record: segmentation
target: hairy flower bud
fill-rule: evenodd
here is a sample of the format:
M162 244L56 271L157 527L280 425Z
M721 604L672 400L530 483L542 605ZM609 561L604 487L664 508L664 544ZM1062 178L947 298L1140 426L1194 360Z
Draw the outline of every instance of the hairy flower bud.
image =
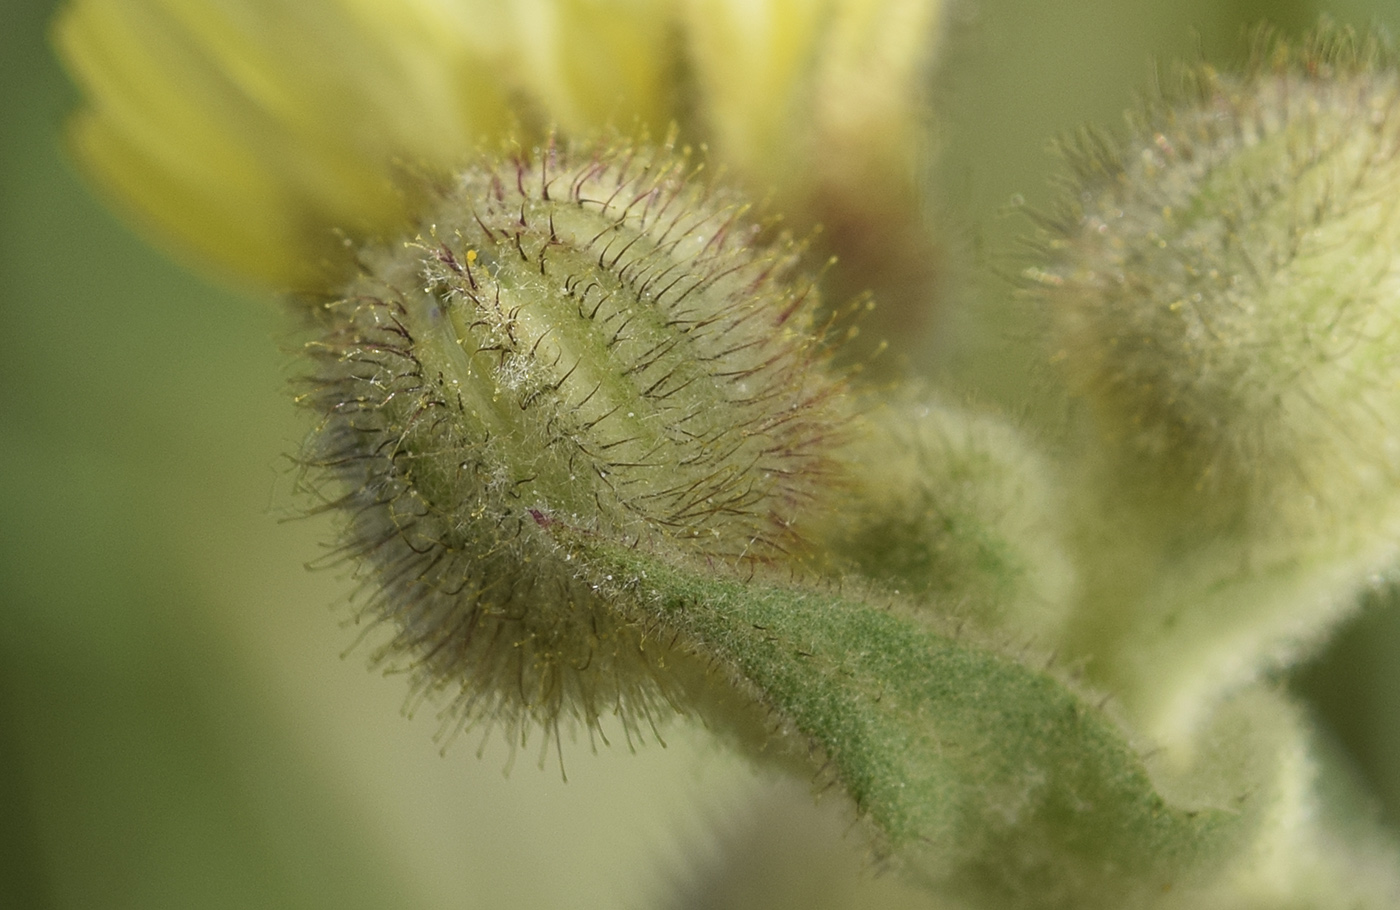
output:
M633 721L663 694L650 670L665 649L616 609L616 590L604 597L577 541L592 540L746 575L762 564L793 561L800 547L792 522L823 474L823 446L834 428L828 401L833 385L821 368L812 283L793 277L799 250L787 242L761 248L741 206L699 180L686 155L627 147L564 150L550 146L527 156L469 167L441 192L441 202L413 240L363 253L364 274L321 311L321 338L308 347L319 366L305 402L322 415L304 458L333 482L330 497L348 518L342 550L362 564L366 613L394 630L381 658L413 665L421 688L459 687L453 718L498 720L514 731L525 718L555 725L564 710L591 724L606 710Z
M1046 234L1051 263L1030 273L1048 310L1055 355L1096 410L1103 429L1145 476L1167 480L1169 495L1187 499L1224 520L1261 528L1329 520L1379 496L1390 502L1400 461L1400 252L1400 78L1380 50L1348 33L1324 29L1300 49L1265 42L1249 72L1234 78L1203 66L1185 73L1185 91L1137 116L1130 140L1119 145L1092 137L1069 153L1078 185Z
M1271 668L1294 662L1358 605L1360 594L1400 559L1400 208L1400 70L1378 41L1325 25L1296 47L1262 34L1251 65L1237 77L1201 65L1183 72L1183 90L1137 114L1124 143L1090 137L1069 154L1077 179L1059 217L1046 223L1047 264L1031 271L1046 309L1056 357L1099 421L1092 457L1084 459L1088 490L1079 547L1091 557L1084 604L1066 640L1068 649L1088 656L1091 679L1117 692L1125 709L1157 740L1189 755L1194 734L1218 701Z

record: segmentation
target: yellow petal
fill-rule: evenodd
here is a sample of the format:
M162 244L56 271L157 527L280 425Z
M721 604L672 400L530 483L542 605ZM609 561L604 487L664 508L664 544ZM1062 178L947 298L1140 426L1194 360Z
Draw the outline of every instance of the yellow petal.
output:
M520 0L510 4L517 51L512 60L514 77L538 100L547 126L571 134L595 133L606 125L630 132L637 124L663 135L675 111L674 90L682 47L677 32L676 3L671 0Z
M811 108L818 54L830 4L819 0L772 0L758 4L749 0L686 0L686 27L695 69L694 77L719 157L764 181L783 174L793 140L792 129Z
M66 11L55 32L60 51L88 97L89 108L73 128L76 152L106 189L170 246L193 254L233 274L284 287L314 286L338 254L335 229L358 235L386 230L402 220L408 200L395 178L406 170L435 171L456 165L472 150L477 136L503 134L511 122L504 92L446 10L429 0L396 4L393 15L366 0L199 2L195 0L81 0Z
M836 146L848 156L866 159L867 164L911 163L909 157L917 147L931 65L937 46L937 27L942 6L941 0L840 0L835 4L831 31L821 58L813 115L814 126L824 143Z
M732 0L685 0L686 25L701 102L720 158L738 165L753 179L779 189L812 179L812 168L832 170L846 165L848 156L886 158L888 149L907 150L923 116L923 86L932 62L941 0Z

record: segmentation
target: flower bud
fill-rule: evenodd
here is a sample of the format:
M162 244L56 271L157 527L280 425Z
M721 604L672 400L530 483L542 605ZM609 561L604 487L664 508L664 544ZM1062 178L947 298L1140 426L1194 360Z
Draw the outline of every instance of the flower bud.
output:
M697 179L686 155L627 147L563 150L552 146L499 163L471 166L441 192L441 202L412 241L363 252L363 275L320 312L320 339L308 347L318 366L306 404L322 415L304 459L331 483L330 497L349 521L341 549L361 564L366 614L394 631L380 658L412 664L422 689L462 686L450 713L466 720L493 719L514 730L527 718L554 725L564 710L591 724L607 710L634 722L662 693L650 669L664 650L615 607L616 589L589 571L586 542L639 549L661 558L750 574L763 564L793 561L801 545L791 525L823 474L823 443L831 436L830 392L811 318L815 295L811 283L795 276L796 246L751 247L757 230L736 202Z
M1151 107L1132 120L1132 137L1119 145L1092 137L1068 154L1076 174L1070 199L1045 233L1049 268L1031 270L1052 327L1054 352L1128 465L1199 515L1212 515L1223 524L1256 528L1312 526L1377 501L1393 501L1400 448L1400 205L1400 78L1378 49L1347 33L1324 29L1302 48L1265 47L1245 76L1225 76L1204 65L1186 74L1181 95Z
M925 605L924 615L957 629L970 621L970 630L999 644L1011 637L1044 646L1063 622L1076 592L1076 577L1064 542L1066 505L1055 473L1011 422L943 402L911 397L868 409L852 432L853 440L840 451L845 497L841 511L831 514L820 531L837 573L860 575L917 604Z

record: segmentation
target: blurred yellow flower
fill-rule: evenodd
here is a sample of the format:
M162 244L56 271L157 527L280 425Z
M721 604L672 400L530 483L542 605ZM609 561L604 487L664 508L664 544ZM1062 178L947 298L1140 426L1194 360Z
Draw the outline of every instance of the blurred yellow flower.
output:
M758 195L772 195L794 210L800 224L823 220L821 211L801 211L844 179L858 191L876 170L894 171L893 186L913 179L912 151L941 0L403 0L390 4L367 0L76 0L58 20L55 42L88 101L72 125L72 145L92 177L157 240L234 276L282 289L322 289L348 259L342 239L379 236L400 226L413 214L415 178L450 173L483 146L536 142L550 130L579 137L611 130L663 135L676 126L683 141L708 144L712 157Z
M928 78L939 0L839 0L823 3L806 0L686 0L696 78L717 146L726 159L744 171L791 193L795 167L804 182L855 168L869 178L869 164L877 161L902 173L912 166L920 119L920 88Z

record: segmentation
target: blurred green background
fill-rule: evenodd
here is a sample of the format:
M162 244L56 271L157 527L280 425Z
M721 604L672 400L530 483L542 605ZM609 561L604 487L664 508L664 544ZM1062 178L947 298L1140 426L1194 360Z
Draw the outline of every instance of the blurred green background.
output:
M334 573L305 571L329 532L316 521L292 520L290 462L302 429L288 399L290 328L275 304L211 286L142 244L89 194L62 154L62 119L77 102L44 37L54 2L0 1L0 585L0 908L640 908L666 905L687 891L690 906L788 906L776 895L720 885L729 875L714 846L718 832L749 840L793 869L812 851L845 850L849 861L820 860L828 878L859 866L859 845L780 844L770 835L804 797L767 797L772 784L712 747L700 733L677 728L664 748L568 751L566 785L552 763L540 772L527 749L507 780L505 748L466 736L441 756L431 709L410 720L401 714L405 683L366 672L364 650L342 657L356 633L343 625L348 584ZM931 349L954 373L996 389L1014 378L1025 353L1011 327L1018 323L1005 282L988 278L1026 224L999 214L1014 193L1046 202L1050 138L1088 120L1113 127L1158 62L1192 54L1198 44L1216 60L1238 51L1240 26L1265 14L1290 32L1306 27L1323 7L1343 22L1381 21L1400 33L1400 9L1392 2L1124 2L1120 0L987 0L954 8L940 90L941 192L953 234L971 262L963 316L949 317ZM1378 603L1296 682L1384 800L1391 820L1400 820L1400 609ZM814 877L758 866L793 906L817 906L798 886ZM872 885L824 885L828 906L875 904Z

